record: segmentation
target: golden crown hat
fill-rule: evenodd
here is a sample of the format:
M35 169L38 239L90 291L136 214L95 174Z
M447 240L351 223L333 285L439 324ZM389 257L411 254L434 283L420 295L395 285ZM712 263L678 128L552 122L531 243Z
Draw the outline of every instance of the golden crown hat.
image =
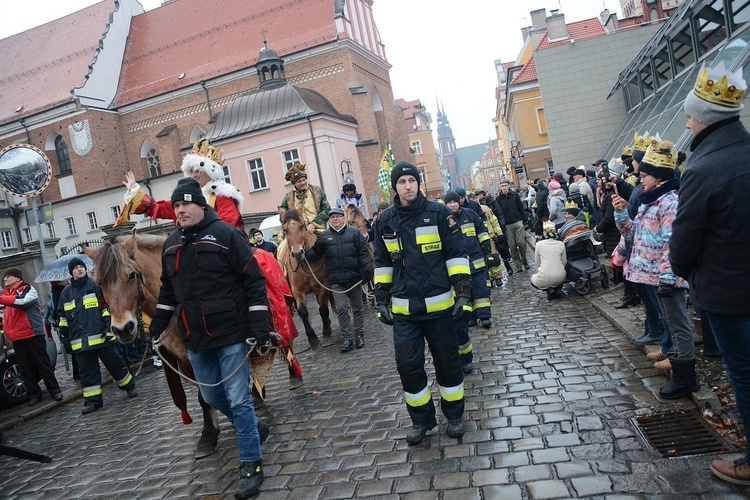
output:
M573 201L572 200L570 201L566 201L564 207L566 209L579 208L577 204Z
M633 151L646 151L652 143L652 139L648 131L643 136L639 136L636 131L634 138Z
M201 139L195 141L191 152L194 154L205 157L215 162L220 166L224 166L225 159L222 154L220 148L210 144L208 140L199 140Z
M655 145L649 146L643 158L643 163L647 163L658 168L669 168L674 169L677 159L677 153L672 151L673 143L666 141L662 142L660 141ZM669 151L662 151L666 149Z
M296 163L286 172L285 176L285 180L291 182L295 182L302 177L307 177L306 168L306 164Z
M632 156L633 154L633 147L623 147L622 151L622 155L625 156Z
M723 59L713 68L703 67L700 72L695 83L693 91L700 98L711 103L726 107L735 108L740 108L747 86L743 77L741 68L731 74L726 71Z

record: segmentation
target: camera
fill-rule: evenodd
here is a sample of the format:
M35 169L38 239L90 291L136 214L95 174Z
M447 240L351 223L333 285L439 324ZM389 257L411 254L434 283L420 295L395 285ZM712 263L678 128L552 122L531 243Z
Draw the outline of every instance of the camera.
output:
M601 174L603 179L605 180L609 180L611 175L610 172L609 168L607 164L603 164L601 170Z

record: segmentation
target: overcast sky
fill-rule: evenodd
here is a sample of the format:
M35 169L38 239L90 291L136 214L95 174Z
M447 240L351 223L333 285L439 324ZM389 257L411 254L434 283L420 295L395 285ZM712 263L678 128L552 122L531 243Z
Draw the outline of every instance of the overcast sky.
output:
M541 8L562 10L568 22L597 17L605 7L620 16L619 0L477 0L469 1L447 0L373 0L374 17L392 67L390 74L395 97L409 101L419 99L433 117L432 129L436 130L437 104L438 99L449 120L458 148L483 143L494 137L495 91L497 84L494 61L498 59L504 62L515 60L522 46L521 29L530 24L530 11ZM37 26L94 4L99 0L34 0L12 1L4 0L3 5L4 22L0 26L0 39ZM163 0L139 0L147 11L160 6Z

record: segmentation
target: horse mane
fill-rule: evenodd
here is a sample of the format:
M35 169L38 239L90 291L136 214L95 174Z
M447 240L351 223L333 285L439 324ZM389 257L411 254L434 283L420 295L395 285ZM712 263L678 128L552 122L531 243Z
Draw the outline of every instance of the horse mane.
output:
M106 242L103 246L99 248L94 257L95 275L97 283L112 283L116 281L121 274L122 270L133 269L134 265L133 261L123 247L123 243L131 237L129 234ZM164 241L164 237L153 235L135 235L137 246L147 250L161 249Z
M349 218L356 218L361 217L365 219L366 219L365 215L361 208L360 209L358 205L352 204L348 204L347 207Z
M298 211L293 209L291 209L286 211L282 218L282 224L285 224L291 220L296 221L304 225L304 221Z

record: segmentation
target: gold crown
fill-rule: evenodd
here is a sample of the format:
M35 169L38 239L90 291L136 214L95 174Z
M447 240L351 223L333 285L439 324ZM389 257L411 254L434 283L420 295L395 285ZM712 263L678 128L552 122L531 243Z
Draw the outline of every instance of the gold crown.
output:
M622 155L625 156L632 156L633 152L633 147L624 147L622 150Z
M224 166L225 159L222 154L220 148L211 145L208 140L196 140L193 146L192 153L205 157L215 162L220 166Z
M305 168L307 164L302 164L298 162L293 165L287 172L285 175L285 180L294 183L302 177L308 177Z
M566 209L575 208L579 208L577 204L573 201L572 200L570 201L566 201L564 207Z
M669 141L664 141L654 145L649 146L643 158L643 163L647 163L658 168L674 168L676 164L677 154L672 152L673 143Z
M646 151L651 144L652 144L652 140L648 130L643 137L639 136L637 132L635 133L634 140L633 150L638 151Z
M697 96L706 101L725 107L736 108L740 107L747 86L742 76L741 70L734 73L727 73L725 69L724 62L720 61L718 65L710 70L704 66L698 76L693 90Z

